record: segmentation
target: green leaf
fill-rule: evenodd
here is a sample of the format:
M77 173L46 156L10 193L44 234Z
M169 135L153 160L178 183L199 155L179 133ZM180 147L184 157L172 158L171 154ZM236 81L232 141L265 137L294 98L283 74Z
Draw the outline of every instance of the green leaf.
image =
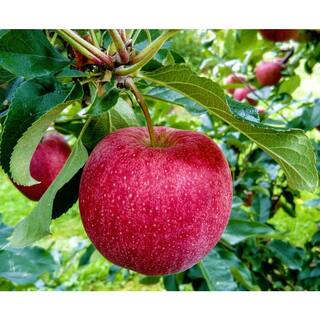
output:
M177 105L185 107L190 113L199 114L205 113L207 111L202 106L191 100L185 97L181 94L173 90L171 90L165 87L155 87L157 88L153 88L145 93L144 94L145 97L149 99L156 100L164 101L165 102L170 101L170 103L173 103Z
M281 260L284 264L288 266L289 269L297 270L301 270L303 262L303 258L305 254L304 250L302 248L298 248L291 245L289 243L278 240L274 240L267 244L267 246L272 253Z
M228 57L232 58L243 59L249 50L253 50L257 43L257 34L256 30L245 30L247 29L237 30L230 29L225 31L226 33L225 39L224 52Z
M19 76L23 76L28 79L35 77L43 76L60 70L64 67L69 64L68 60L54 49L49 42L41 30L7 30L0 34L0 65L13 74Z
M17 77L8 71L0 67L0 84L8 82L14 79L15 78Z
M84 124L82 120L80 119L69 119L71 120L61 121L56 121L54 124L54 129L63 134L71 134L75 136L76 137L78 137L81 131Z
M83 136L83 142L89 149L93 149L95 146L101 139L115 130L122 128L134 126L138 126L137 120L134 113L132 109L124 100L120 98L115 106L108 111L103 113L98 117L94 117L91 121Z
M302 130L294 129L285 130L260 124L253 121L244 121L244 119L234 115L230 109L237 103L230 99L227 100L221 87L216 83L209 79L198 76L192 72L188 66L182 65L175 65L161 68L153 72L147 73L140 73L140 77L155 83L161 86L165 86L178 92L205 108L211 113L227 123L245 135L254 142L280 164L286 175L290 187L294 189L303 189L309 191L314 191L318 185L318 173L317 173L315 156L312 145L310 141Z
M65 68L55 75L55 76L57 79L66 80L71 78L88 77L88 74L84 72L80 71L76 69Z
M19 87L24 81L24 78L22 77L18 77L11 81L5 91L5 96L6 106L9 106L16 92L16 91Z
M8 243L6 239L12 234L13 228L12 228L8 226L2 222L2 215L0 212L0 250L4 248L3 247L7 246L7 242Z
M279 94L284 93L292 94L300 85L301 80L299 76L298 75L294 75L289 78L281 83L279 89Z
M260 118L257 109L253 107L246 103L241 103L232 99L228 97L226 97L227 102L231 112L239 119L243 119L243 120L251 122L256 123L260 122Z
M300 281L303 280L309 279L316 280L315 278L319 279L320 277L320 266L313 268L309 268L305 269L299 273L298 278Z
M198 264L202 272L207 283L208 287L210 291L232 291L237 289L237 285L233 278L228 266L225 260L221 257L216 249L214 249Z
M139 283L145 285L153 285L159 283L159 282L161 278L157 276L141 276L139 280Z
M14 231L10 242L13 247L21 247L29 245L45 236L49 234L49 228L51 220L53 206L53 202L57 193L84 165L88 157L88 153L86 149L83 145L80 138L78 139L67 161L59 174L47 190L31 213L28 216L18 223Z
M223 248L218 245L210 252L208 256L204 258L202 262L200 262L200 268L210 290L228 291L233 290L238 290L243 288L249 290L261 290L258 286L254 285L251 273L244 263L233 253ZM239 284L242 287L238 287Z
M252 206L255 211L257 214L258 220L263 223L267 221L269 218L271 206L271 201L270 196L261 193L257 193L254 198Z
M89 107L88 114L89 114L93 116L98 116L103 113L111 109L117 102L119 98L119 96L120 90L117 88L113 86L115 85L112 82L108 83L104 86L104 94L100 97L97 93L95 97L95 98L90 108Z
M69 85L62 85L58 83L51 77L42 77L27 81L20 85L16 91L10 105L8 114L7 115L1 137L0 149L1 153L1 165L5 172L9 175L10 165L10 159L15 146L24 133L32 124L34 122L40 118L50 110L56 106L64 102L69 95L71 89Z
M56 270L57 266L49 252L45 251L43 248L37 247L33 247L31 248L16 249L14 248L7 248L4 250L0 250L0 278L6 279L19 285L26 285L34 283L38 279L41 274L48 272L52 272Z
M93 244L90 244L86 249L82 256L80 257L79 262L79 267L84 266L89 264L90 260L90 259L92 255L95 251L96 250Z
M314 103L313 103L312 107L306 107L303 112L301 116L302 122L303 120L304 127L306 130L310 130L320 125L320 99L315 99Z
M59 217L68 211L78 199L79 193L79 189L82 171L82 169L80 169L57 193L54 199L53 204L52 215L52 219L55 219Z
M166 275L164 276L163 277L163 282L164 286L167 291L179 291L179 285L176 278L176 275Z
M48 252L43 249L38 247L18 249L8 247L6 239L11 236L13 229L2 222L1 215L0 213L0 278L6 279L19 285L25 285L33 283L37 280L40 275L46 272L54 272L57 266L52 257Z
M265 237L274 237L275 233L274 229L265 224L259 222L237 219L230 219L227 227L222 237L226 241L233 245L246 239L252 237L262 236Z
M82 86L78 83L76 83L64 100L64 102L57 105L45 113L36 120L32 124L23 134L15 146L12 153L10 163L10 170L13 180L18 184L30 186L35 184L38 182L30 176L30 163L35 150L45 132L50 125L57 117L62 110L73 103L78 102L82 99L83 93Z

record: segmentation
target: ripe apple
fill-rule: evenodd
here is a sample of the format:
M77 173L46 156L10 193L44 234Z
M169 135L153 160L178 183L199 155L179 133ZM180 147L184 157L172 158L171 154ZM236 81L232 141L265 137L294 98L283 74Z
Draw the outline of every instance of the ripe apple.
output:
M89 237L100 253L113 263L147 275L159 275L176 273L188 269L207 255L220 239L229 219L232 202L232 179L228 164L221 150L211 139L200 133L163 127L155 127L156 146L150 147L148 131L140 126L117 130L103 139L92 152L82 174L80 185L79 202L81 216L84 227Z
M251 87L252 88L246 87L242 88L238 88L234 90L233 96L235 100L240 101L247 100L248 103L254 106L257 105L258 101L254 99L248 97L249 93L255 90L255 88Z
M246 76L245 76L241 74L230 74L226 79L225 83L228 84L240 84L246 81ZM236 88L228 88L227 91L231 94L233 94L235 89Z
M282 76L281 71L282 71L284 66L283 67L282 59L277 58L272 61L262 61L258 63L255 73L256 73L256 77L259 83L263 86L270 86L278 84Z
M292 39L297 39L299 35L299 30L295 29L263 29L265 30L260 30L260 33L264 39L275 42L283 42L288 41Z
M27 197L32 200L37 201L39 200L59 173L66 161L72 149L61 135L54 133L47 133L37 147L32 157L30 165L30 175L36 180L41 182L31 186L25 186L14 183L17 188Z

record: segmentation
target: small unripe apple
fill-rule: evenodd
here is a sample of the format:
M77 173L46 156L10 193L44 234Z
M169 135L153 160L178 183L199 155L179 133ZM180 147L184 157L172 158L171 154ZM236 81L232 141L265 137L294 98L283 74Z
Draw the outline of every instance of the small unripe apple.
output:
M228 164L221 150L211 139L200 133L155 126L156 146L150 147L147 129L139 127L118 130L105 137L96 147L91 154L83 172L80 185L79 200L80 211L83 224L88 236L102 255L115 264L148 275L159 275L176 273L188 269L207 255L220 239L229 219L232 202L232 179Z
M282 76L281 71L282 73L283 67L282 59L277 58L272 61L262 61L257 65L255 73L256 73L256 77L259 83L263 86L270 86L278 84Z
M61 135L54 133L47 133L37 147L32 157L30 164L30 173L32 177L41 183L30 186L26 186L14 184L25 196L32 200L37 201L39 200L51 184L61 170L69 156L71 149L69 145Z
M256 89L254 88L250 88L246 87L244 88L239 88L235 89L233 95L234 99L241 102L241 101L245 100L250 104L254 106L257 105L258 101L247 96Z
M260 33L264 39L275 42L283 42L288 41L292 39L294 40L298 38L299 36L299 30L295 29L263 29L265 30L260 30Z
M226 79L225 83L228 84L240 84L246 81L246 76L245 76L241 74L230 74ZM227 91L231 94L233 94L235 89L236 88L228 88Z

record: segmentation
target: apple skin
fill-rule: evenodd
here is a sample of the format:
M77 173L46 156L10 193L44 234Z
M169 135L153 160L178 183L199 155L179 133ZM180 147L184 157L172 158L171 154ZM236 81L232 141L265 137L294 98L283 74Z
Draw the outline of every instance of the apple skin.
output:
M42 140L37 147L32 157L30 164L30 175L36 180L41 182L31 186L25 186L14 183L14 184L25 196L31 200L38 201L46 191L58 174L67 160L72 149L61 135L54 133L49 133L44 135Z
M250 88L246 87L244 88L238 88L234 90L233 97L236 100L242 102L240 101L246 100L250 105L255 106L258 104L258 101L247 97L249 93L255 90L255 88Z
M299 36L299 30L295 29L263 29L265 30L260 30L260 34L261 34L263 38L273 42L284 42L294 39L292 40L297 40Z
M102 255L115 264L148 275L160 275L176 273L188 269L207 255L220 239L229 219L232 202L232 179L228 164L221 150L211 139L200 133L163 127L155 127L156 147L149 147L149 138L146 128L133 127L117 130L106 137L98 144L91 154L83 172L80 184L79 203L82 221L88 236Z
M245 76L241 74L230 74L226 79L225 83L228 84L233 84L238 83L240 84L246 81L246 76ZM227 91L231 94L233 94L235 90L235 88L228 88Z
M258 63L255 73L256 73L256 77L261 86L270 86L278 84L282 76L281 72L283 69L282 59L277 58L272 61L262 61Z

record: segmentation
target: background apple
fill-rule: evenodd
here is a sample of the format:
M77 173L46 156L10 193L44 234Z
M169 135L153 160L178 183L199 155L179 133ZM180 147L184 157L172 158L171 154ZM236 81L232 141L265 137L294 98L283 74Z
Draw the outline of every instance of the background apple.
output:
M260 30L260 33L264 39L275 42L281 42L288 41L292 39L297 39L299 35L299 31L295 29L263 29L265 30Z
M54 133L47 133L37 147L33 155L30 165L30 173L33 178L41 182L37 184L30 186L15 185L25 196L32 200L37 201L40 199L58 174L66 161L72 149L61 135Z
M255 90L256 89L252 87L252 88L245 87L243 88L239 88L235 89L233 95L234 99L241 102L241 101L245 100L250 104L254 106L256 106L258 103L258 101L249 97L248 98L249 93Z
M282 59L277 58L272 61L262 61L258 63L255 73L256 73L256 77L259 83L263 86L269 86L278 84L282 76L281 72L283 69Z
M121 129L116 131L102 140L92 152L83 172L80 185L79 200L81 216L86 232L95 246L106 258L114 263L147 275L156 275L176 273L188 269L208 254L220 238L229 219L232 201L232 179L228 164L221 150L211 139L197 132L172 129L164 127L155 127L156 147L149 147L149 136L145 128L137 127Z
M240 84L246 81L246 77L244 75L238 74L230 74L226 79L225 83L228 84L233 84L238 83ZM228 88L227 91L231 94L233 94L235 90L235 88Z

